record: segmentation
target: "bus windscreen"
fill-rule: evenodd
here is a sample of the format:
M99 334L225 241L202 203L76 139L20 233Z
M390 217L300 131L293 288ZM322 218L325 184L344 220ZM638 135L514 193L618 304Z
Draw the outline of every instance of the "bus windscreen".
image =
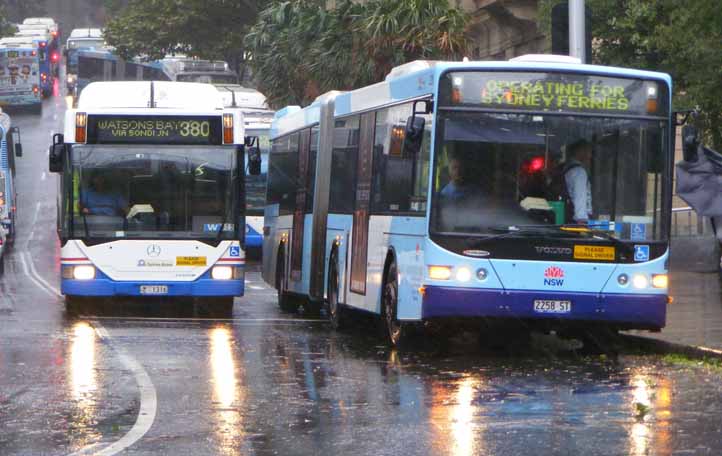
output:
M445 107L474 107L497 110L515 110L546 112L567 112L609 115L623 115L664 117L668 111L669 93L667 85L662 81L600 76L591 74L528 72L449 72L442 78L440 90L440 106Z
M219 145L223 144L221 116L165 116L161 118L157 117L118 115L91 115L88 119L88 144L145 144L186 145Z

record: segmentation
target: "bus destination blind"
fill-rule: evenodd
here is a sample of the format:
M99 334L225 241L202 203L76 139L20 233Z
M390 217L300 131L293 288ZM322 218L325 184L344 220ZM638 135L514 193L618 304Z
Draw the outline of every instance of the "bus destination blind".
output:
M441 98L443 106L476 106L489 109L555 112L599 113L637 115L663 115L668 102L668 89L662 81L656 81L583 74L557 73L499 72L449 72L441 83Z
M222 122L220 116L139 116L117 115L88 115L88 143L95 144L116 144L215 145L222 145Z

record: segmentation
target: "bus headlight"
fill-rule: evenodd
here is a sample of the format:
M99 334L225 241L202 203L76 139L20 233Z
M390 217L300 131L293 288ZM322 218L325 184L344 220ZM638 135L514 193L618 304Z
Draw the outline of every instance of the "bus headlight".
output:
M456 280L462 282L467 282L471 279L472 275L471 271L468 268L464 267L459 267L456 273Z
M213 279L218 280L230 280L233 276L233 268L230 266L214 266L211 271L211 275Z
M667 274L654 274L652 277L652 286L656 288L667 288L668 286L668 278Z
M451 267L447 266L429 266L428 271L429 278L435 280L449 280L451 276Z
M632 282L635 288L640 289L648 288L646 287L649 285L649 281L647 277L646 276L641 274L638 274L633 277L633 281Z
M95 278L96 271L94 266L90 265L78 265L73 267L73 278L77 280L91 280Z

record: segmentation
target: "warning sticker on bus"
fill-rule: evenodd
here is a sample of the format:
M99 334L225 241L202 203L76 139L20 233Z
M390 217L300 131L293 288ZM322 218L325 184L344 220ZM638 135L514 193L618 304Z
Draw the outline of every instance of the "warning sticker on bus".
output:
M615 248L608 246L578 245L574 246L573 258L576 259L590 260L611 261L615 261Z
M207 257L203 256L204 257L186 256L177 256L176 259L176 266L206 266L207 262Z

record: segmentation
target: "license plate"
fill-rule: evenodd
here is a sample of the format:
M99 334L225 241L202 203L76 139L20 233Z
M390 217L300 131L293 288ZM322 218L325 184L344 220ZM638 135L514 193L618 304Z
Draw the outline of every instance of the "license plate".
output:
M168 286L164 285L144 285L140 287L140 293L144 295L162 295L168 293Z
M557 300L534 300L534 311L538 313L551 313L556 314L571 313L571 301Z

